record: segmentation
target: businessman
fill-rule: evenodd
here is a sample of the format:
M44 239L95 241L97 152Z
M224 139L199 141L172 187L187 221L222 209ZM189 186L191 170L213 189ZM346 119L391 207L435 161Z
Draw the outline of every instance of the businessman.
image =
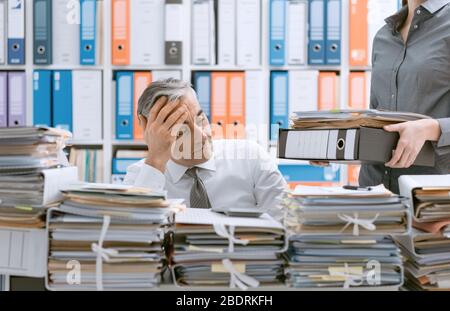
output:
M183 198L187 206L193 208L212 208L216 210L225 211L231 208L256 208L275 214L278 210L276 206L278 202L277 198L284 190L287 185L272 158L255 142L244 140L212 140L211 129L207 117L200 107L195 91L187 83L173 78L153 83L145 90L138 103L138 118L144 130L144 137L149 150L147 158L129 167L125 180L126 184L167 191L169 198Z

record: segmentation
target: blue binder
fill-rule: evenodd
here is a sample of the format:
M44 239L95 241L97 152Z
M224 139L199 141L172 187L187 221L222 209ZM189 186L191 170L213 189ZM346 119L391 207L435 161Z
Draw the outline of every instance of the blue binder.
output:
M47 65L52 64L52 0L34 0L33 32L34 36L34 50L33 54L34 58L34 64L39 65Z
M270 49L269 53L270 57L270 65L275 66L281 66L285 65L285 61L286 49L285 45L286 25L286 0L270 0Z
M127 172L127 168L132 165L138 162L143 159L133 158L113 158L112 163L112 174L117 175L125 175Z
M211 72L195 72L194 77L194 86L197 93L198 100L201 107L208 119L211 120Z
M307 165L291 165L279 165L278 167L281 173L287 182L336 182L340 182L340 168L336 169L332 167L318 167Z
M327 0L327 7L326 11L327 17L326 52L326 64L331 65L340 65L341 61L341 4L341 0Z
M81 8L80 41L80 65L96 65L96 0L81 0L80 4Z
M72 132L72 72L68 70L62 71L54 71L53 74L53 127L64 129Z
M133 72L118 72L116 76L116 139L133 139L133 114L134 92L134 76Z
M271 90L270 109L271 131L270 139L274 141L278 139L278 133L280 128L288 128L289 124L288 94L289 94L288 71L274 71L271 75Z
M51 117L52 119L51 107L52 97L51 99L52 87L52 72L48 70L36 70L33 74L33 124L36 126L52 126Z
M325 31L326 27L325 23L326 9L326 5L325 0L309 0L309 27L308 62L311 65L325 65Z
M25 0L9 0L8 3L8 19L12 19L12 23L8 21L8 27L11 27L13 22L14 24L13 29L8 29L8 43L7 41L8 49L8 64L15 65L25 65ZM20 22L20 25L16 24Z

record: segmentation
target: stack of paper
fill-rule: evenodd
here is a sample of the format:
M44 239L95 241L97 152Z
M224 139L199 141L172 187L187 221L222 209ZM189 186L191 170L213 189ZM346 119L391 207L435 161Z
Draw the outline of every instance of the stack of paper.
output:
M382 128L386 125L428 118L427 116L419 114L406 112L379 111L377 110L333 110L331 111L320 111L296 112L291 118L293 124L293 128L302 129L314 128L315 129L344 129L364 127Z
M407 237L397 237L399 243L406 259L405 264L405 278L406 276L405 288L413 290L450 290L450 232L449 228L450 222L450 175L443 175L439 176L401 176L399 183L402 195L410 198L411 205L413 212L413 225L415 228L412 235Z
M291 233L287 258L290 266L286 269L286 282L288 286L299 288L324 288L328 289L373 288L398 289L403 283L402 263L399 249L389 235L409 233L411 221L405 200L393 194L382 186L375 187L365 190L349 190L338 187L318 187L298 186L285 201L285 226Z
M77 178L76 171L72 168L61 168L68 165L63 153L65 142L70 136L69 132L54 129L30 127L31 128L0 128L0 226L26 228L44 228L44 223L42 207L47 207L58 202L61 198L57 188L68 182L73 183Z
M385 237L357 237L332 235L322 236L296 235L291 236L288 255L289 261L289 266L286 270L287 282L288 286L299 288L341 288L345 289L361 287L399 287L402 282L402 263L400 255L400 251L391 238Z
M47 287L52 290L131 289L148 289L156 287L160 282L165 256L164 252L165 230L173 221L173 214L178 208L182 208L180 200L166 200L166 193L131 187L100 184L82 184L69 187L63 190L65 200L59 209L50 209L48 217L49 247L48 274ZM78 267L78 274L71 273Z
M242 289L272 284L280 284L283 277L283 268L284 262L279 255L286 250L285 231L282 225L265 213L259 218L237 217L231 217L208 210L198 209L188 209L176 215L176 225L174 235L174 247L171 253L172 270L175 282L178 286L223 286L238 287Z

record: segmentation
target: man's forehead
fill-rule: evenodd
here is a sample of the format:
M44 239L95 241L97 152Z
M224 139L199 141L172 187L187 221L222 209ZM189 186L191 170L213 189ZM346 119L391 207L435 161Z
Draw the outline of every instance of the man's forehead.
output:
M187 107L189 111L195 114L197 114L201 109L200 105L194 93L192 92L188 92L181 100L183 104Z

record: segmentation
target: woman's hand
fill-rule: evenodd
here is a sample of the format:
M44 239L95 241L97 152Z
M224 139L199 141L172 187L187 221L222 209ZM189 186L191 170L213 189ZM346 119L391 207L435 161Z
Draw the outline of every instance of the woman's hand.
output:
M437 120L429 119L425 119L421 120L413 121L386 126L383 129L389 132L397 132L401 135L391 160L385 164L387 167L396 168L408 168L412 166L426 141L435 141L439 140L441 133L439 122Z

